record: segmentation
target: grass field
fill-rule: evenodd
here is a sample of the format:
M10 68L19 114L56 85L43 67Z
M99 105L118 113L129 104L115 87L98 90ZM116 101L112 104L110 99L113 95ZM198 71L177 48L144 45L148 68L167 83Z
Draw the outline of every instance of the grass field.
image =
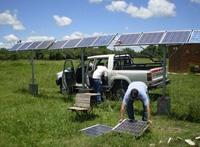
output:
M139 138L135 138L132 136L127 134L109 133L99 137L93 138L85 135L79 132L80 129L99 123L111 126L115 126L119 119L120 102L107 100L99 106L94 108L93 114L87 117L77 117L74 113L67 111L67 107L72 106L74 102L73 97L65 98L59 93L59 89L55 84L55 73L63 69L63 61L36 61L36 80L39 85L39 95L36 97L31 96L28 92L28 85L31 81L31 67L29 61L22 60L24 61L0 61L0 146L73 146L144 146L148 146L153 143L157 146L166 146L168 138L172 137L173 139L169 146L187 146L184 142L174 138L180 137L184 139L200 135L200 98L200 76L190 74L186 75L179 74L177 75L169 75L171 82L167 89L168 94L171 98L172 108L172 114L169 116L160 116L156 115L156 95L161 93L161 90L152 91L151 96L152 118L153 124L149 131ZM141 108L140 103L136 103L136 116L139 120ZM200 147L200 142L196 142ZM163 143L159 144L160 140Z

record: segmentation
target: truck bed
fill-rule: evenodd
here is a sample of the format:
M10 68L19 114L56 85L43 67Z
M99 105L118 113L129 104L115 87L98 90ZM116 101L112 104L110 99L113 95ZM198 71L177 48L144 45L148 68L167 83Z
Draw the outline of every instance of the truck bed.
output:
M127 65L122 67L122 70L149 70L153 68L161 67L163 65L160 63L147 63L143 64L135 64Z

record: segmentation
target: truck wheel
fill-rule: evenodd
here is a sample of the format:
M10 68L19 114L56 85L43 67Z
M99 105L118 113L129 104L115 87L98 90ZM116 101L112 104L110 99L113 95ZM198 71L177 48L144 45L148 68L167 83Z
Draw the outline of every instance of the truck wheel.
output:
M113 97L114 95L113 99L114 97L114 100L118 100L122 101L125 93L125 89L124 91L123 87L119 86L121 87L116 87L114 93Z
M123 81L122 80L122 84L121 82L117 82L113 88L112 89L112 96L114 100L118 100L122 101L128 86L128 83Z

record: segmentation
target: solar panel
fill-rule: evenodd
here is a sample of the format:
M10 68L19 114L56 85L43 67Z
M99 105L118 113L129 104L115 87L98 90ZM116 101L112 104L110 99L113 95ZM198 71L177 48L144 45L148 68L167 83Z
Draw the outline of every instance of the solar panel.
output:
M120 123L113 128L112 130L113 130L117 132L126 133L131 134L135 136L139 136L143 134L144 132L148 127L147 122L143 121L131 121L126 119Z
M163 38L164 32L154 32L150 33L143 33L138 42L138 44L144 45L147 44L159 44L162 38Z
M110 35L106 36L101 36L96 39L98 40L95 40L95 42L89 46L97 47L100 46L108 46L110 42L114 39L115 35Z
M173 32L167 32L165 36L162 41L163 44L177 44L188 43L188 40L190 36L191 32L192 31L175 31Z
M36 49L46 49L51 45L53 44L54 40L50 40L42 42L39 46L38 45Z
M192 43L200 43L200 30L196 30L195 32L194 30L192 34L189 42Z
M104 125L99 124L86 128L82 129L81 131L90 136L94 136L94 137L102 135L111 131L112 131L112 127Z
M19 43L15 44L11 49L10 47L9 51L14 51L18 50L18 48L22 45L24 44L22 43Z
M27 42L25 43L21 46L17 49L19 50L27 50L27 48L33 43L31 42Z
M141 35L141 33L136 33L134 34L127 34L121 35L117 42L116 42L115 46L120 46L118 45L123 46L127 46L136 45Z
M61 40L63 41L58 41L53 43L52 46L51 45L49 49L62 49L64 45L69 41L67 40Z
M76 47L80 47L78 48L83 47L90 47L88 46L92 45L92 43L98 38L96 37L86 37L88 38L83 38Z
M70 40L65 44L63 48L75 48L77 44L82 40L80 39L74 39Z
M35 41L37 42L33 42L27 49L35 49L43 42L41 41Z

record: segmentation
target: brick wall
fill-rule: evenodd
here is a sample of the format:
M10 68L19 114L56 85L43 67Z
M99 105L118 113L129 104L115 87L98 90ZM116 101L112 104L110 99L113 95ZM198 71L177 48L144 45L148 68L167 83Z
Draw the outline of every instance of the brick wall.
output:
M171 46L169 49L169 71L172 72L189 72L190 70L191 65L199 65L200 67L200 45L184 45L182 46Z

